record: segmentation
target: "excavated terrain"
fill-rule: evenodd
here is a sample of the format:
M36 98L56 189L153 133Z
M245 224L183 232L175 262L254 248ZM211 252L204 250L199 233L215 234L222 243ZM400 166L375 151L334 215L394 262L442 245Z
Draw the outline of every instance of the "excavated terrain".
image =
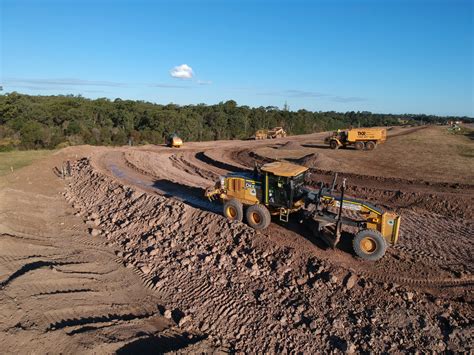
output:
M72 209L70 218L82 220L81 244L76 246L74 237L64 230L61 240L52 240L46 247L60 248L63 254L69 242L79 249L59 258L51 249L32 251L28 258L44 255L41 266L73 272L105 274L106 265L92 265L88 258L102 248L113 257L116 272L121 282L126 282L121 273L130 269L144 289L125 301L110 301L123 293L121 284L96 296L102 302L134 304L133 319L158 318L163 325L140 334L129 331L115 343L110 334L124 330L112 327L107 338L97 318L75 321L52 321L32 325L24 320L7 339L14 339L31 328L47 337L59 327L67 330L63 338L73 344L85 341L76 334L89 334L87 349L99 349L100 340L107 339L106 351L145 350L156 344L154 351L325 352L416 352L468 352L473 350L473 208L472 161L452 157L453 165L444 180L442 175L430 180L419 179L423 172L430 177L424 144L439 128L394 128L389 131L389 140L373 152L329 151L323 143L324 133L264 141L230 141L187 143L180 150L157 146L113 148L68 148L73 155L71 176L66 179L62 196ZM330 183L334 170L347 179L350 194L401 214L400 243L390 248L384 258L377 262L364 262L353 256L350 230L346 231L338 248L330 250L304 226L292 219L288 224L274 221L267 230L258 232L239 222L230 222L222 216L220 204L203 199L204 189L228 172L252 169L255 163L269 162L275 159L286 159L309 167L311 174L306 184ZM22 265L11 274L3 270L2 297L30 299L30 294L23 295L19 276L26 272ZM414 145L403 158L411 164L393 162L393 155L407 139ZM104 292L90 281L67 287L72 292ZM12 244L11 232L0 239L5 246ZM114 313L120 324L130 321L122 313ZM49 290L42 296L46 304L54 303ZM399 164L400 170L392 175L389 164ZM172 329L177 345L167 336L167 329ZM87 304L100 303L87 293ZM34 319L31 303L25 317ZM64 299L59 298L53 307L61 309ZM432 150L433 157L443 160L443 154ZM145 326L136 319L134 331ZM17 282L20 290L7 292ZM459 175L463 168L472 176ZM448 176L454 171L459 178Z

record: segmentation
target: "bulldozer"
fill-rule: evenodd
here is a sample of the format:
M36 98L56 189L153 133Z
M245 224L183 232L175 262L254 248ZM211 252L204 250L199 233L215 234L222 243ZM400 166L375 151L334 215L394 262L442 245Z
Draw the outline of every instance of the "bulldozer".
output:
M183 144L183 142L181 138L175 133L173 133L166 137L165 144L169 147L174 148L178 148L182 146Z
M386 138L386 129L374 128L356 128L358 129L340 130L332 133L330 136L326 137L325 142L333 149L337 149L341 147L354 146L356 150L374 150L378 144L385 142Z
M287 162L277 161L260 166L256 166L253 172L234 172L220 178L213 187L207 189L204 195L211 200L220 199L223 203L223 214L230 220L243 222L244 218L249 226L257 230L263 230L269 226L273 215L282 222L289 222L290 214L297 214L299 223L306 225L315 235L322 238L330 247L335 248L341 239L343 226L348 226L357 229L353 241L353 247L356 255L365 260L375 261L383 257L389 244L394 245L398 239L400 223L400 216L392 212L387 212L367 202L353 198L345 196L346 182L343 181L340 195L336 196L334 192L337 179L336 175L331 186L326 186L320 183L318 188L305 187L305 182L308 168Z

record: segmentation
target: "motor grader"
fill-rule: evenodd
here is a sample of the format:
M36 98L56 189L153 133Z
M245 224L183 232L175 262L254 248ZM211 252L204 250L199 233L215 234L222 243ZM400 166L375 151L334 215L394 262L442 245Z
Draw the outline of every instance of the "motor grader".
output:
M350 226L357 230L353 240L353 245L355 253L364 260L379 260L385 253L388 245L397 243L401 218L393 212L387 212L364 201L345 196L345 179L343 182L340 195L336 196L334 189L336 182L337 175L330 188L321 183L318 188L310 188L304 186L308 168L286 162L277 161L258 167L252 172L236 172L220 178L214 187L207 189L205 195L211 200L220 199L223 203L223 213L229 220L244 221L244 216L249 226L257 230L261 230L267 228L271 222L271 215L278 217L281 222L288 222L290 214L298 214L298 221L310 228L315 236L320 236L330 247L335 248L341 238L343 226Z

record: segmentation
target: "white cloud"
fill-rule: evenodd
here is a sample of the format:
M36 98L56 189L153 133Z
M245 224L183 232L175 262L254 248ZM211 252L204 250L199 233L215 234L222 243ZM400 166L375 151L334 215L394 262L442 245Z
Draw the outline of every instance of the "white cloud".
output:
M186 64L182 64L182 65L177 66L170 70L170 75L175 78L186 79L190 79L194 76L193 70L191 67Z
M200 85L211 85L212 83L212 81L206 80L197 80L197 84Z

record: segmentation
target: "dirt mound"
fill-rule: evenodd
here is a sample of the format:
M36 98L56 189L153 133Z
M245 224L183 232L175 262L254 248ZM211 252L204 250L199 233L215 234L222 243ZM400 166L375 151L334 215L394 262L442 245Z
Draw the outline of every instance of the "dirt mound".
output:
M340 171L344 168L345 164L333 158L328 157L322 153L313 153L315 154L310 154L303 157L297 160L297 163L310 168L319 170L332 171Z
M278 147L278 149L287 150L296 150L301 149L301 145L294 141L289 141L285 143Z
M137 270L146 284L160 294L168 308L163 314L176 319L188 332L200 332L215 344L233 351L251 352L257 349L267 352L374 351L402 351L415 348L421 351L467 350L470 346L466 330L470 319L461 303L443 301L436 304L431 296L391 283L381 282L332 265L316 258L310 252L280 246L241 223L230 222L221 216L191 207L178 201L125 186L97 172L86 158L74 166L74 175L67 194L79 214L93 219L92 238L106 238L110 244L119 249L117 255L126 266Z

